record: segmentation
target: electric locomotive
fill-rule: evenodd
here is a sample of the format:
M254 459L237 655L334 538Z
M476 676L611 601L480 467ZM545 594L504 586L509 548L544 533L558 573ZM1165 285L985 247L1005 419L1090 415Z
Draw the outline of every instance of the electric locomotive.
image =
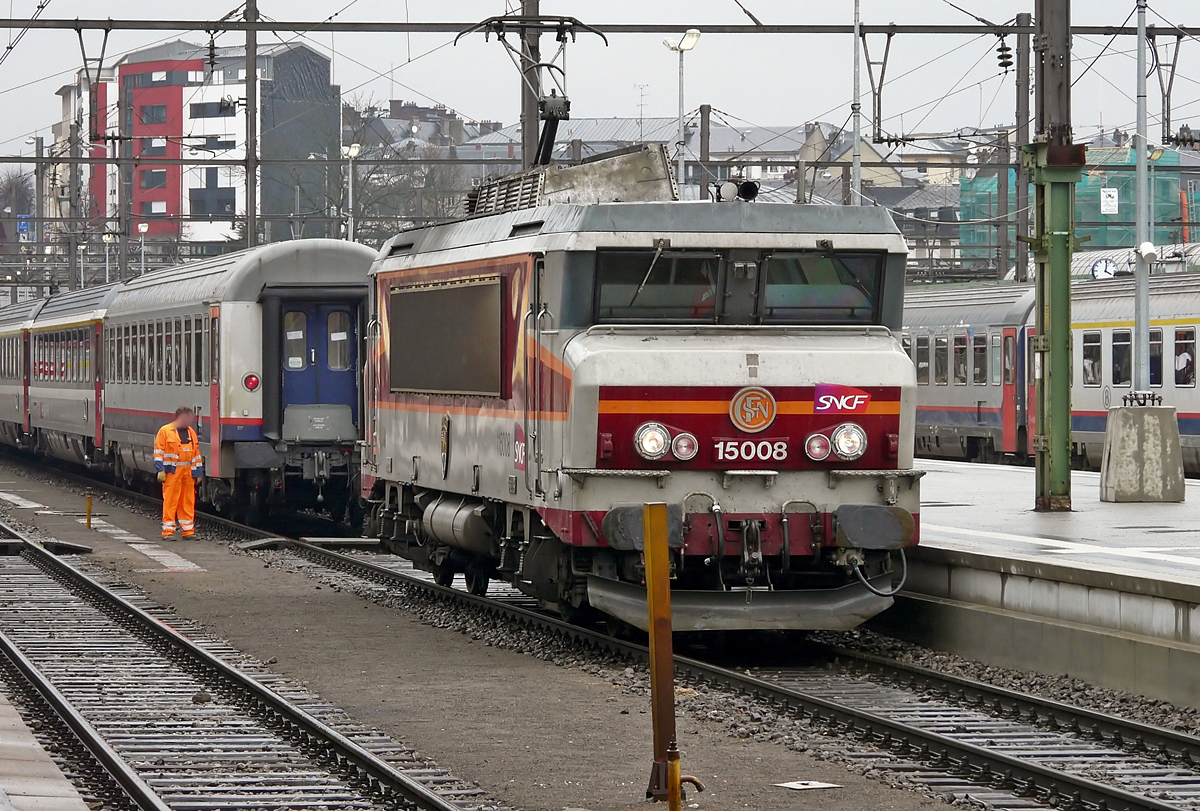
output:
M610 188L590 195L589 178L614 176L603 164L536 169L508 181L532 189L525 202L451 223L405 230L385 244L371 271L373 334L367 360L367 431L361 476L370 533L447 584L460 572L477 594L500 577L571 619L590 609L639 628L647 626L641 518L643 502L667 502L676 630L848 629L889 607L905 549L917 543L920 471L912 470L915 380L913 367L891 330L901 326L906 245L883 209L746 203L678 202L663 154L647 149L634 176L646 184L616 203ZM520 199L484 188L480 199Z

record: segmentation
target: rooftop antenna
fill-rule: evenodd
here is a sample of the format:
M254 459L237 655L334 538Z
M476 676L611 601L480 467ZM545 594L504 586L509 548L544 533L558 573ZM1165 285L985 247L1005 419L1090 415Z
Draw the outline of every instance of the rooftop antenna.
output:
M638 116L639 138L639 143L644 143L644 119L645 89L650 85L646 84L637 84L633 85L639 90Z
M519 72L526 92L533 94L538 99L538 116L544 123L533 156L523 154L523 161L527 167L550 164L559 122L569 120L570 103L566 90L566 44L575 41L579 32L596 34L608 46L608 40L602 32L581 22L574 17L533 14L493 16L460 32L454 40L455 45L463 37L471 33L484 32L486 42L494 33ZM541 60L540 53L528 45L544 33L553 35L559 47L548 61ZM543 94L541 77L543 70L554 83L549 95ZM509 34L516 35L518 46L509 41Z

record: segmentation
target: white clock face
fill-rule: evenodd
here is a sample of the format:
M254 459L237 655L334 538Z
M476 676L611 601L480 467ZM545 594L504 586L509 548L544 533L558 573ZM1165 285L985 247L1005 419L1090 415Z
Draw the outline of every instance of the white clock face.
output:
M1113 278L1118 270L1118 266L1117 262L1110 258L1102 258L1093 263L1091 267L1091 274L1094 279L1106 279Z

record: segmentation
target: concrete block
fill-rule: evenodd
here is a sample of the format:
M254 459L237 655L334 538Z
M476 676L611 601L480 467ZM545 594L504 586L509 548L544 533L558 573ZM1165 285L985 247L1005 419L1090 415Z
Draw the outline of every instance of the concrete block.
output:
M1177 417L1174 407L1154 406L1122 406L1109 409L1100 480L1100 499L1107 502L1183 502L1185 494L1182 454Z
M1034 581L1027 577L1015 575L1009 575L1004 581L1003 603L1002 607L1006 609L1031 614L1043 614L1046 606L1038 604L1033 592Z
M1088 596L1088 613L1085 622L1090 625L1105 629L1119 630L1120 626L1121 615L1120 606L1121 593L1110 589L1090 588Z
M1050 583L1057 586L1059 613L1057 618L1069 622L1087 623L1089 619L1089 588L1083 585L1067 583Z

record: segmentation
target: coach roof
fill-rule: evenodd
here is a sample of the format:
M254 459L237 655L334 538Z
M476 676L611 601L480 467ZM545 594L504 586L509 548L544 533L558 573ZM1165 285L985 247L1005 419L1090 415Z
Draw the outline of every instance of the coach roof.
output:
M366 285L368 268L377 254L374 250L360 244L330 239L308 239L281 242L175 266L143 275L127 282L108 311L111 316L162 311L200 303L220 301L257 301L265 287L273 284L297 288L352 284Z

